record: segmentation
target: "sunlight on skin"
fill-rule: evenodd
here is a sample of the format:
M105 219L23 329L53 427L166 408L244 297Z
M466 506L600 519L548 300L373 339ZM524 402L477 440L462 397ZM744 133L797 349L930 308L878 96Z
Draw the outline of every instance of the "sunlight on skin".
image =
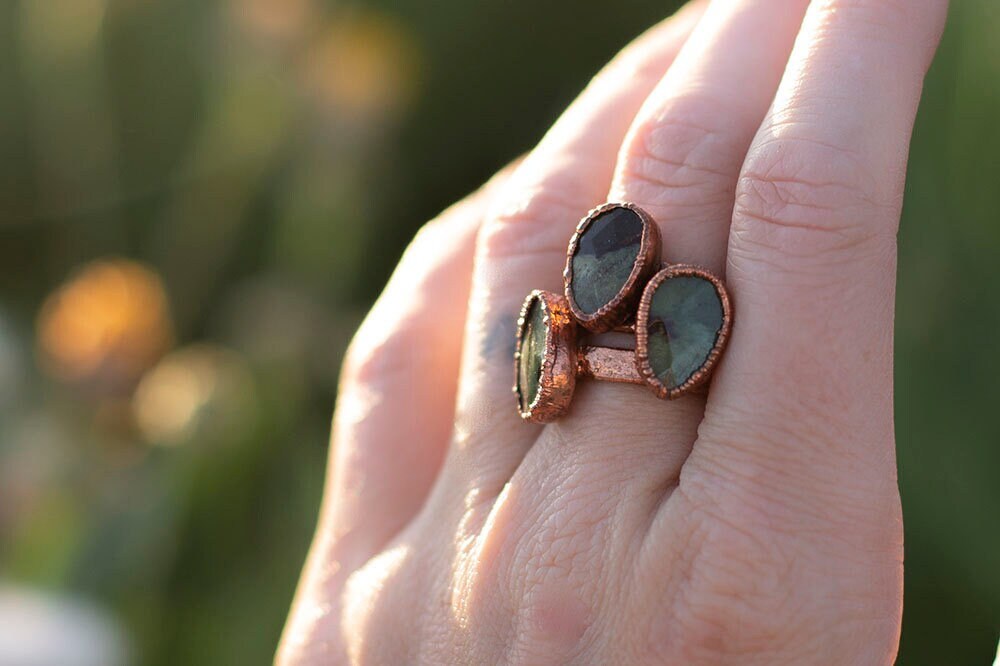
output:
M354 386L350 391L346 391L338 397L336 418L338 430L348 432L369 420L375 412L377 412L384 399L384 393L369 385L359 385Z
M370 632L365 630L380 600L380 592L386 584L401 568L411 554L411 548L407 545L399 545L383 552L350 577L346 585L342 629L342 639L347 648L352 663L363 663L362 655L367 646L364 639Z
M495 535L502 534L504 530L500 524L504 516L510 515L505 509L511 500L512 486L509 482L500 493L481 527L477 523L481 512L476 509L482 505L481 493L477 489L470 492L466 499L466 511L459 528L452 598L452 608L453 618L459 627L464 630L469 628L470 620L470 609L476 599L476 590L482 588L481 579L496 561L495 551L497 546Z
M844 179L859 171L848 161L827 165L826 141L839 140L843 154L867 159L872 173L892 175L903 160L922 75L944 18L944 0L884 4L874 0L721 0L711 5L676 77L663 77L665 62L640 95L614 86L585 100L563 129L553 131L511 179L507 208L496 207L478 237L456 415L447 404L449 448L428 500L418 496L421 517L371 543L392 545L360 568L336 594L346 604L341 635L349 658L362 663L398 663L402 654L424 663L713 663L891 663L898 644L900 582L898 496L892 464L890 347L878 368L869 360L852 371L867 378L870 398L842 411L808 396L816 363L850 369L859 346L878 347L892 329L890 298L872 298L891 291L893 271L864 271L869 255L842 253L843 266L822 252L829 236L816 233L818 222L886 223L895 212L852 197L853 189L827 186L825 172L848 166ZM615 409L604 415L593 409L542 430L517 421L510 392L514 313L528 289L556 286L575 212L605 194L614 176L628 199L658 207L650 213L690 232L683 258L730 263L729 283L750 303L770 303L768 308L742 312L744 332L711 389L708 418L702 419L704 402L655 403L624 394L630 387L590 384L586 393ZM812 319L799 316L817 304L800 277L805 266L807 280L825 270L850 271L868 297L838 292ZM642 117L634 115L658 80L703 97L655 97ZM379 372L409 372L377 357L361 360L368 381L394 382ZM822 345L825 312L853 313L838 319L838 344ZM905 49L865 31L898 23ZM761 136L763 127L803 133L776 147ZM733 378L764 376L788 365L781 384L740 383ZM858 59L881 64L856 78L839 76ZM397 488L414 475L410 463L377 488ZM752 241L797 233L795 249ZM868 90L895 76L886 99L873 99ZM705 239L702 212L712 210L718 231ZM624 115L640 125L626 148ZM756 216L738 196L749 189L757 198ZM757 93L723 97L736 83ZM412 409L413 392L403 395L398 414ZM827 392L853 388L836 375ZM762 26L773 30L775 39L754 40ZM655 554L633 566L636 549ZM361 507L352 506L343 519L356 521ZM847 106L824 105L831 98L852 100ZM728 228L734 205L744 213ZM383 442L358 440L370 452ZM387 448L377 460L404 453ZM748 528L744 516L764 516ZM800 354L817 361L794 365ZM767 279L748 278L767 267Z

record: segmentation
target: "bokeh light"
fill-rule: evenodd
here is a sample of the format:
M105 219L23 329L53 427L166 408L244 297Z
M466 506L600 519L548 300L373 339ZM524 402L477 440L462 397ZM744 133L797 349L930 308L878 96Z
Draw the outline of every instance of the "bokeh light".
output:
M203 344L177 350L167 356L143 378L136 391L133 401L135 419L142 433L151 444L175 445L190 441L215 442L220 440L240 441L242 434L254 427L255 406L252 376L243 359L233 351Z
M228 0L228 10L234 21L249 34L266 41L286 43L305 34L309 28L315 25L317 10L315 0Z
M152 270L136 262L120 259L108 259L87 265L60 287L45 301L38 318L38 344L43 367L55 378L73 384L85 384L113 393L128 389L170 347L173 337L167 298L161 281Z
M389 15L369 11L362 13L346 13L331 23L310 52L306 62L306 78L308 86L322 107L331 117L370 122L399 111L409 102L416 88L419 71L419 51L413 39L404 26Z

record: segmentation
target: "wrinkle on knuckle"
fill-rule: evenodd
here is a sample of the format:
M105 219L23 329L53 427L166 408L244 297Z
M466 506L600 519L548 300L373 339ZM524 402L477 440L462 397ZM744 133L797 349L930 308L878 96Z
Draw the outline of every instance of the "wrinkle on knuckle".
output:
M744 525L720 505L696 499L682 483L675 492L676 501L684 503L685 509L678 545L672 556L666 597L672 609L667 622L652 626L651 642L656 652L670 663L713 663L717 660L781 651L789 639L787 624L794 618L796 601L789 580L794 574L793 558L764 534Z
M844 446L841 440L853 435L841 426L839 431L817 426L796 426L797 419L777 419L771 424L754 424L741 420L735 429L732 424L710 419L702 434L703 454L690 459L686 468L685 486L694 497L726 497L727 506L739 513L741 521L752 529L778 536L813 552L837 553L843 562L864 563L874 556L891 559L901 546L899 495L891 460L872 462L869 451L871 442L854 442L854 446ZM831 451L835 451L836 464L829 464Z
M723 166L730 151L729 141L723 132L687 116L697 116L692 112L668 112L660 117L652 118L635 130L621 159L619 177L629 192L629 198L647 206L681 206L706 203L731 196L732 176Z
M372 388L385 387L401 381L408 381L412 373L421 365L419 357L421 353L431 353L431 348L420 352L420 347L412 344L413 340L434 338L433 325L419 317L407 317L392 328L379 330L377 326L368 322L361 327L348 347L343 359L342 381Z
M526 190L504 202L502 207L492 212L483 223L477 236L477 255L482 259L493 261L526 258L541 255L564 256L566 239L581 215L581 203L570 199L560 193L562 188L548 184L544 186Z
M684 503L677 551L671 563L668 593L672 614L652 635L656 649L669 663L714 663L739 659L739 663L814 663L817 655L852 654L854 647L842 640L857 627L834 626L838 621L847 625L874 622L890 627L898 620L898 593L893 582L901 571L901 537L876 543L851 538L857 527L845 522L839 535L824 530L817 539L808 530L808 524L786 535L774 528L772 508L740 493L719 492L719 486L689 478L675 492L676 500ZM878 570L880 585L858 572ZM824 560L828 566L818 569L804 564ZM822 591L803 595L801 590Z
M762 143L749 158L737 184L732 229L732 234L739 244L767 253L777 253L781 258L808 259L824 256L830 260L847 259L860 247L875 246L894 235L900 202L898 197L888 198L876 191L875 178L866 172L861 159L847 150L814 140L783 138Z
M427 578L413 575L419 568L417 555L409 544L400 544L379 554L348 577L344 585L340 635L344 640L351 663L400 663L419 646L427 624L426 619L431 609L427 608L425 600L431 597L427 592ZM384 629L387 625L406 629L389 635Z
M489 629L492 633L488 643L502 648L503 663L521 663L545 656L553 663L558 663L582 649L584 634L593 621L588 595L581 593L579 571L598 571L607 538L602 526L604 511L586 511L583 507L593 503L574 496L569 488L561 484L550 486L542 496L524 495L525 487L514 482L506 487L479 534L460 550L458 574L453 585L454 604L468 620L464 629L474 635Z

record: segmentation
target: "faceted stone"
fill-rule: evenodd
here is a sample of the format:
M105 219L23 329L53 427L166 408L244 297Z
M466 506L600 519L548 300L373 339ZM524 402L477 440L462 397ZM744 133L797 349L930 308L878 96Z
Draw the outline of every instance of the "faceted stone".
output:
M629 278L640 251L643 228L643 223L639 215L629 208L619 207L605 212L593 219L579 238L576 250L572 258L572 296L578 308L587 314L592 314L611 301L618 295Z
M541 303L539 298L535 298L527 312L520 341L518 371L518 392L522 411L526 411L535 400L538 394L545 350L545 343L547 330L544 322L545 310Z
M679 276L664 280L657 288L651 299L648 323L648 354L650 367L662 383L671 390L679 387L704 365L716 342L723 323L723 307L715 287L710 281L694 276Z

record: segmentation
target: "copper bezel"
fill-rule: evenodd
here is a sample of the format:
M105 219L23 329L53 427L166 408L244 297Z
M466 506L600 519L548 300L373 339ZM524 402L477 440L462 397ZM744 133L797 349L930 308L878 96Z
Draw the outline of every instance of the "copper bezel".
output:
M523 302L517 324L516 344L514 356L514 391L518 412L523 420L538 423L548 423L564 415L568 409L574 392L577 373L576 326L565 297L559 294L534 289ZM544 311L543 321L546 328L544 351L538 393L532 403L525 409L522 405L519 383L519 365L521 344L530 308L537 298Z
M635 355L637 370L647 385L659 398L673 400L702 387L708 380L726 346L732 327L732 309L730 297L724 283L716 276L708 270L693 265L671 265L660 271L649 280L640 299L635 328L636 332L636 350ZM685 276L702 278L712 283L719 297L722 306L723 318L715 343L704 364L681 385L673 389L668 388L654 373L649 362L648 349L648 320L652 297L659 285L668 279Z
M644 210L630 202L604 204L592 210L579 223L569 243L564 274L564 291L570 310L580 325L595 333L605 332L630 321L640 298L646 281L660 268L661 237L658 225ZM571 287L573 279L572 261L581 236L597 217L616 208L626 208L635 212L643 223L643 228L639 252L629 277L616 296L594 313L584 313L576 304Z

